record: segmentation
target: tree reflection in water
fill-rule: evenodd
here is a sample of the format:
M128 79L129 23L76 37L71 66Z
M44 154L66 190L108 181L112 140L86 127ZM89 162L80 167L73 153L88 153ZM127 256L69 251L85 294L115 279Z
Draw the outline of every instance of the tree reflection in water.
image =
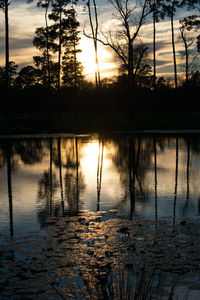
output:
M151 163L153 150L153 142L152 138L145 138L134 136L129 138L116 140L114 141L116 150L113 157L113 161L120 175L121 180L123 185L125 189L125 196L123 197L122 202L127 201L127 192L129 193L130 203L130 219L132 219L135 209L136 201L140 203L143 206L145 206L145 202L148 201L148 189L144 188L146 170Z
M68 215L77 215L79 211L82 207L80 197L84 191L85 187L84 178L83 174L80 168L80 163L81 155L79 154L83 144L79 143L79 139L80 138L76 137L68 141L66 151L66 162L65 169L66 167L65 180L65 195L68 207L67 210Z
M62 171L62 167L61 152L61 138L58 138L58 146L57 144L58 150L58 160L59 170L60 186L61 203L62 210L62 214L64 217L64 202L63 187Z
M49 141L49 170L44 172L42 177L39 182L38 201L40 205L40 207L38 211L38 218L42 228L45 225L48 218L54 216L58 216L59 209L59 205L58 203L54 204L53 201L53 196L55 193L59 185L57 178L55 173L53 173L53 148L53 142L51 138Z
M39 192L40 210L38 216L40 223L44 225L48 217L55 216L77 215L80 208L80 196L84 189L84 182L83 178L82 173L79 169L80 161L78 152L80 147L78 141L78 137L63 140L61 138L50 140L50 166L49 171L44 173L43 177L39 183ZM60 197L57 193L59 187L60 191ZM64 174L64 185L63 182L63 172ZM54 162L55 169L52 167ZM58 176L56 175L58 170Z
M88 189L89 183L87 173L93 168L96 173L96 181L89 199L91 204L87 206L97 211L106 210L110 204L112 209L128 213L130 220L138 213L142 214L146 210L150 209L156 221L161 217L161 204L163 200L158 194L162 195L164 172L168 171L164 160L167 155L175 156L175 166L170 164L170 173L166 173L166 181L170 180L171 194L167 197L174 200L168 206L168 213L175 224L178 216L187 217L194 205L193 196L198 191L198 162L200 150L200 143L198 138L188 137L184 138L176 137L171 137L135 135L129 136L107 137L100 135L99 137L95 136L95 143L93 136L77 136L36 139L12 139L1 141L0 146L0 168L5 167L7 171L8 211L10 226L10 235L14 235L14 224L15 204L13 200L12 182L15 178L14 170L22 170L27 166L41 165L42 174L38 182L38 197L37 202L38 218L42 228L49 217L70 215L75 216L87 205ZM109 205L106 203L109 190L108 180L113 181L109 176L119 176L120 182L117 191L118 195L108 199ZM200 205L197 198L195 205L198 215L200 210ZM87 162L83 165L86 148L88 152ZM88 148L89 144L94 146ZM187 157L184 161L182 157ZM179 200L177 206L177 196ZM177 207L182 207L178 211Z
M153 140L154 144L154 169L155 185L155 214L156 226L157 228L158 212L158 205L157 200L158 202L157 191L157 154L156 143L156 139L154 136L154 142Z
M176 218L176 210L177 196L178 180L178 167L179 153L179 149L178 138L176 138L176 158L175 173L175 184L174 199L173 215L173 223L175 226Z
M6 201L9 221L10 235L6 241L1 261L7 267L3 269L5 282L3 293L20 293L22 277L26 285L23 296L30 292L30 286L42 297L56 297L58 291L63 297L70 300L71 290L89 297L101 295L103 299L108 299L115 290L117 296L136 290L127 290L129 279L131 284L135 282L137 272L141 275L144 260L150 271L147 276L153 276L152 270L162 270L167 273L193 274L199 270L198 261L200 235L199 224L187 219L191 209L193 214L200 211L198 175L199 171L198 167L200 148L199 139L175 137L143 136L132 135L132 136L109 138L102 135L97 138L81 136L57 137L36 140L32 139L0 141L0 166L6 176ZM15 209L17 205L16 196L17 192L16 183L23 185L24 177L15 179L24 167L25 175L36 172L37 194L37 216L42 230L38 234L17 240ZM168 220L162 218L162 204L169 214ZM143 215L145 209L151 209L151 219ZM17 257L23 257L23 271ZM122 217L117 213L124 208L127 209ZM16 271L14 277L15 283L8 276ZM116 181L111 181L109 176L115 176ZM124 290L119 290L123 283L128 284L123 286ZM91 182L92 188L88 191L88 186ZM144 277L143 285L149 278ZM87 203L89 210L84 209ZM118 212L112 215L111 210ZM112 182L116 189L112 189ZM111 205L106 206L110 200ZM185 218L183 222L179 217ZM29 164L29 170L25 168ZM89 177L87 172L91 172ZM16 239L17 243L12 242Z
M97 211L101 210L100 209L100 196L101 192L102 178L103 165L104 151L104 141L101 142L99 139L99 150L98 157L97 174Z
M10 236L12 237L14 236L14 232L13 215L13 204L12 187L11 170L11 162L12 154L11 155L12 148L12 143L7 141L6 145L7 163L7 178L8 190L9 208L10 226Z

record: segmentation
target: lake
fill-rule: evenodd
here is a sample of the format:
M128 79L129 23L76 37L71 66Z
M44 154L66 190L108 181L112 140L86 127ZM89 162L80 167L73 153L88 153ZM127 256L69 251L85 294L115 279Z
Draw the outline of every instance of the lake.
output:
M179 273L181 276L193 272L195 279L199 273L198 252L200 248L199 242L200 202L200 133L189 134L139 133L128 134L124 133L111 135L94 134L75 135L71 134L0 137L0 239L2 246L2 255L1 262L4 267L0 268L4 290L2 299L15 299L13 293L24 299L30 294L30 279L33 286L31 300L39 295L44 299L76 299L71 289L64 288L63 278L71 272L68 281L75 277L78 284L80 294L80 285L84 286L84 276L91 276L91 270L97 269L97 261L103 275L107 277L112 265L112 272L116 274L116 266L125 273L128 279L134 280L136 257L138 266L144 265L144 256L152 271L158 270L158 265L149 260L150 256L154 257L156 252L151 243L160 241L159 248L162 253L156 261L163 266L162 271L168 274ZM48 251L51 259L48 263L55 277L62 273L59 283L44 271L31 271L34 257L39 265L47 258ZM44 290L36 281L42 275L53 287L50 292L47 286ZM14 263L15 285L10 283L8 274L12 269ZM167 252L168 260L164 268L165 246L172 248ZM19 268L19 262L26 262L26 272ZM21 280L25 280L27 287L22 289L20 285ZM68 253L68 265L63 264L66 258L63 251ZM169 260L177 263L169 268ZM76 298L87 299L84 293ZM103 299L109 298L104 290ZM106 279L101 276L100 284ZM174 253L180 257L172 258ZM178 265L182 271L177 272ZM189 264L190 259L194 262Z

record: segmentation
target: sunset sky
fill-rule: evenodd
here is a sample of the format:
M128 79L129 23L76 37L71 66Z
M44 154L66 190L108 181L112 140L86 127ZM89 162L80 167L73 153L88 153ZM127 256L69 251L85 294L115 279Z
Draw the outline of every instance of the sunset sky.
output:
M35 30L38 27L44 26L44 11L36 6L36 2L27 5L24 1L17 0L12 2L9 8L10 40L10 61L14 61L20 68L33 63L32 57L39 54L39 51L33 46L32 42ZM172 63L171 36L169 19L158 23L157 24L157 72L159 76L165 75L169 75L173 72ZM80 44L80 48L82 52L79 56L79 60L83 63L85 75L90 79L92 79L94 75L94 54L92 41L82 35L83 27L90 34L90 30L88 24L88 16L87 11L84 7L84 2L80 1L77 7L77 15L81 25L80 30L81 39ZM101 74L102 77L108 77L114 75L118 75L117 66L114 56L110 49L103 46L99 45L99 55ZM114 17L112 5L106 0L97 0L99 18L99 22L102 29L114 28L117 21ZM149 46L149 58L152 59L152 22L150 19L142 28L140 33L142 37L143 42ZM0 65L4 66L4 16L2 10L0 13ZM182 18L187 15L191 15L193 13L187 11L179 10L176 15L175 25L176 39L178 39L179 31L179 24L178 19ZM181 66L181 55L178 51L183 49L181 42L176 42L178 69L180 73L183 70Z

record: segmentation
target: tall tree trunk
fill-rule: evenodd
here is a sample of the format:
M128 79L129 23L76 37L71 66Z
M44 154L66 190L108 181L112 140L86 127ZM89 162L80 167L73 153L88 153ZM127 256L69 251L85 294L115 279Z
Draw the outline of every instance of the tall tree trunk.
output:
M184 38L185 52L185 66L186 80L187 85L189 81L189 73L188 75L189 67L189 56L187 44L185 39Z
M76 48L76 43L75 38L74 36L74 40L73 43L74 41L73 47L74 45L74 84L75 92L77 95L77 78L78 80L77 75L77 63Z
M8 13L8 4L9 6L8 0L5 0L5 58L6 74L6 88L9 88L10 79L9 76L9 30Z
M129 39L129 44L128 48L129 46L128 55L128 77L129 87L131 87L132 86L134 81L133 66L133 47L131 39Z
M153 75L154 73L153 81L154 91L156 88L156 15L155 17L156 13L155 11L156 7L155 9L156 4L156 0L154 0L153 18Z
M187 42L186 38L184 34L184 31L181 29L180 28L181 37L183 41L185 50L185 70L186 82L187 86L189 82L189 71L188 73L189 69L189 54L188 49L190 45L191 47L191 45L193 42L188 45Z
M49 37L48 22L47 18L48 14L48 8L47 6L45 12L45 16L46 32L46 48L47 58L47 62L48 78L48 87L50 87L50 67L49 52Z
M60 9L59 24L59 37L58 52L58 91L60 88L60 81L61 65L61 28L62 16L61 7Z
M171 19L171 26L172 42L173 55L174 71L174 75L175 87L177 90L178 85L177 78L177 71L176 56L175 44L174 31L174 12L175 0L173 0L172 6Z
M95 81L97 90L100 90L101 87L100 72L99 66L98 53L97 37L98 33L98 20L97 9L95 0L91 0L93 1L95 17L95 29L94 26L92 18L91 5L91 4L90 0L88 0L87 6L88 4L88 9L90 25L92 33L93 43L94 43L95 57Z
M95 16L95 22L96 26L95 31L95 59L97 70L97 74L98 84L99 90L101 87L100 71L99 67L98 52L98 46L97 42L98 32L98 16L97 12L96 1L94 0L93 1Z
M77 76L77 62L76 47L76 40L75 33L73 30L73 40L74 56L74 82L75 94L77 94L78 79ZM71 5L74 10L74 5L73 0L71 2Z

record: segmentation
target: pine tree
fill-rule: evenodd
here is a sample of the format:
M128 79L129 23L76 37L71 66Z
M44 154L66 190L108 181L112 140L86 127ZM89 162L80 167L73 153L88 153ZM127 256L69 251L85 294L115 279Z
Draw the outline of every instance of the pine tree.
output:
M46 86L50 87L51 86L56 87L55 80L55 71L56 73L59 65L51 60L52 54L51 56L50 52L54 53L57 49L55 44L54 42L56 37L53 31L49 25L48 29L44 27L37 28L35 32L36 36L34 37L33 44L42 52L42 56L35 56L33 57L35 66L41 70L41 80L43 85ZM57 77L57 73L56 74L56 79Z
M58 91L60 88L61 69L62 59L62 49L64 44L68 37L68 33L67 33L70 28L71 16L71 9L68 9L67 6L71 1L69 0L54 0L52 4L52 11L50 15L49 13L49 19L53 20L55 22L54 23L51 27L51 32L55 37L55 44L54 51L59 53L58 54L58 70L57 81L57 85ZM75 3L78 1L74 1Z
M63 74L62 78L64 86L74 87L76 91L77 89L83 79L83 67L81 63L77 60L77 54L81 52L81 50L77 48L79 43L80 38L78 36L79 32L77 29L79 25L79 23L76 19L75 9L71 9L71 11L68 11L69 15L68 17L69 25L69 26L65 40L63 44L65 48L65 52L63 57L62 58L62 68ZM70 15L71 12L71 17Z

